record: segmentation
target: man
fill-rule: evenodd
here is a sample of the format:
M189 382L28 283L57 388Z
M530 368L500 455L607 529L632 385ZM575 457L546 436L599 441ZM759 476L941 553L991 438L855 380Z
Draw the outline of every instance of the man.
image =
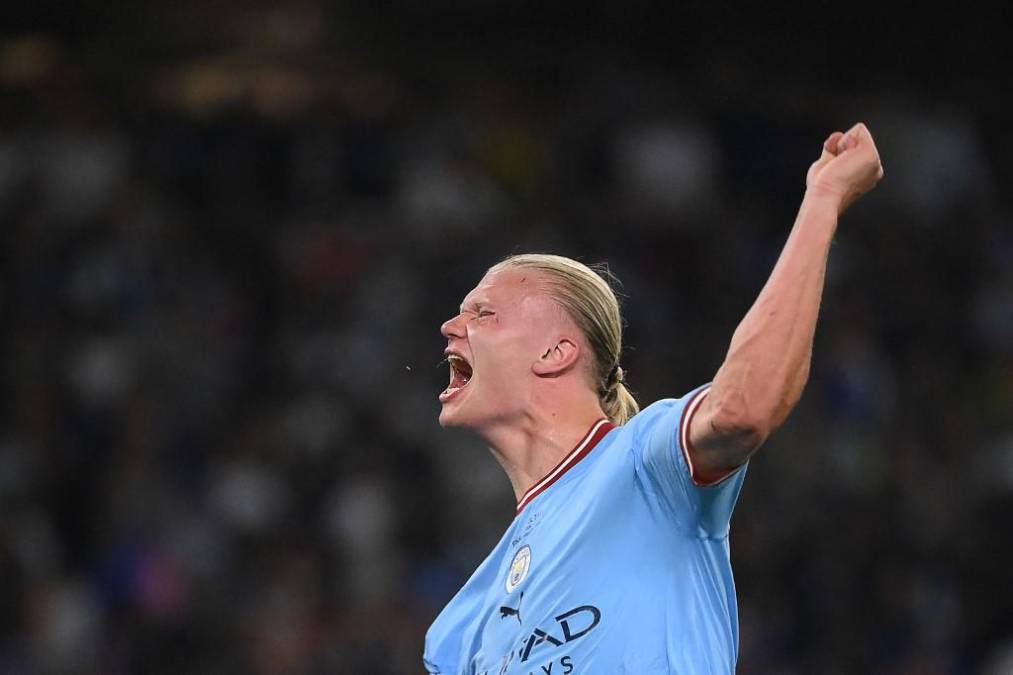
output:
M821 157L810 167L800 212L771 276L732 337L728 355L712 381L681 398L658 401L641 412L624 386L621 364L621 318L615 296L603 278L574 260L550 255L516 255L494 266L465 298L459 314L442 325L451 371L451 383L441 395L441 425L472 429L484 439L508 475L518 501L517 515L499 543L428 631L424 661L429 672L447 674L734 673L737 652L737 610L729 558L728 524L750 457L796 405L806 381L829 249L841 213L884 174L869 130L860 123L845 133L835 132L825 141Z

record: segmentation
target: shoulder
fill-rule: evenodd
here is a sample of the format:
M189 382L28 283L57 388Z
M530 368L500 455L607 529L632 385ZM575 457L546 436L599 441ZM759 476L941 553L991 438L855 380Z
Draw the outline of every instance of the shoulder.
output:
M665 432L678 430L686 413L691 414L703 399L711 385L707 383L694 388L680 398L662 398L647 406L627 422L623 427L629 427L633 435L642 437L645 432L652 431L659 429Z
M616 469L616 463L630 464L636 471L640 470L644 457L648 452L647 448L658 443L660 439L670 434L658 434L659 430L672 428L674 430L678 424L678 415L673 413L679 403L678 399L661 399L645 407L622 425L615 427L605 439L606 444L611 447L600 455L598 463L608 465L608 472ZM674 431L671 435L674 439Z
M636 441L641 439L644 433L661 423L667 418L673 415L677 415L681 410L682 399L664 398L654 402L644 408L619 428L628 441Z

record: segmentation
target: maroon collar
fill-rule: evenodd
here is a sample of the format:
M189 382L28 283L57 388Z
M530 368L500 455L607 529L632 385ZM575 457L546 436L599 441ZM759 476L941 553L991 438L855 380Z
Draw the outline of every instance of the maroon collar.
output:
M606 419L600 419L593 425L577 445L549 472L524 493L517 504L517 513L521 512L528 503L551 486L571 468L588 455L591 451L606 434L616 426Z

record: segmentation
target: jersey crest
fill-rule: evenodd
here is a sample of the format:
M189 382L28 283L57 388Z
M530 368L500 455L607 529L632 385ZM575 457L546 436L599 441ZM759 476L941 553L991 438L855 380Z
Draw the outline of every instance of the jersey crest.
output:
M531 563L531 550L529 545L525 545L518 550L514 557L509 569L506 581L506 593L512 593L527 577Z

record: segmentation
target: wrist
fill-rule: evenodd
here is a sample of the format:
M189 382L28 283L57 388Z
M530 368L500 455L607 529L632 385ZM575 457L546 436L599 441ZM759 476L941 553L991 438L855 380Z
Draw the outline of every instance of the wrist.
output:
M835 214L839 215L843 210L845 199L845 195L829 187L820 185L808 186L802 202L821 208L832 209Z
M832 240L838 226L841 207L841 200L839 196L819 190L807 189L801 204L797 223L802 231L823 240L827 246Z

